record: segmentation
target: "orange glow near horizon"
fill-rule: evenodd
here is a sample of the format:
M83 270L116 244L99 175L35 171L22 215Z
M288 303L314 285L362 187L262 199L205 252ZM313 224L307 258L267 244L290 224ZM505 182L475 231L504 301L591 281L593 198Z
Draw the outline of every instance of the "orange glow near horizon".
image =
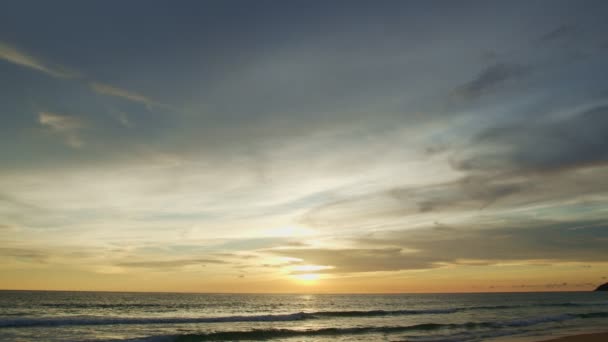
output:
M395 275L388 273L381 274L335 275L329 276L312 271L293 274L280 273L264 275L250 275L242 278L222 276L210 276L203 282L192 273L164 272L152 272L146 271L119 273L94 273L79 269L37 269L34 273L16 269L3 269L2 289L45 290L72 290L157 292L280 293L427 293L450 292L533 292L556 291L589 291L601 283L608 265L604 263L595 263L590 268L583 264L568 264L548 266L534 265L502 266L497 267L479 266L465 266L406 272Z

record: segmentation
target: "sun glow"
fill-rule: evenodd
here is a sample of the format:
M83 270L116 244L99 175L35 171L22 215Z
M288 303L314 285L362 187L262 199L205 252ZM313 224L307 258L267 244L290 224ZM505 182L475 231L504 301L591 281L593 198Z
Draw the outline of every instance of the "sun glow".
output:
M302 273L304 274L300 274L294 275L294 278L298 280L300 283L310 285L316 283L320 278L320 274L312 273Z
M295 279L301 284L310 285L316 284L321 278L321 274L313 272L316 272L333 268L333 266L313 265L297 265L289 267L291 272L291 276Z
M333 268L332 266L312 265L298 265L290 267L292 268L290 269L297 272L307 272L324 270Z

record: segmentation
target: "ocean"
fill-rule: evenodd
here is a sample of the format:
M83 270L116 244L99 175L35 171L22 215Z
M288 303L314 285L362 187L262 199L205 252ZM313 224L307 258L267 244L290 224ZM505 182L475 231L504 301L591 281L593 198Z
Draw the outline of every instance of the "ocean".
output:
M275 294L209 294L18 291L0 291L0 341L245 341L249 340L278 341L411 341L417 342L446 341L535 341L548 336L597 331L608 328L608 293L592 292L532 293L430 294Z

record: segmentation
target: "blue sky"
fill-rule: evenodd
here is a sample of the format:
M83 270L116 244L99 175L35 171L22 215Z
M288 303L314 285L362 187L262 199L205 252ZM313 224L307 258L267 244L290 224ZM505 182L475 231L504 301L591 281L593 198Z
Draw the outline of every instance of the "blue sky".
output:
M417 291L454 268L466 291L512 286L514 280L499 277L505 267L515 267L518 278L535 286L569 280L573 290L588 287L606 275L605 237L607 197L608 125L607 6L601 1L466 1L457 3L433 1L284 1L134 1L128 2L8 1L0 14L0 251L2 270L14 276L0 288L38 288L42 280L54 288L212 291L230 286L233 291L298 291L313 284L316 291L352 291L360 281L372 291ZM474 271L487 287L472 289L464 281ZM143 276L159 281L157 287L138 287L133 280ZM532 266L551 265L537 272L542 278L530 277ZM402 280L421 272L426 275L414 283ZM488 248L500 236L506 249ZM471 248L463 251L460 235L467 236ZM167 272L180 282L162 282ZM78 280L72 284L62 281L66 275ZM387 279L401 287L386 287Z

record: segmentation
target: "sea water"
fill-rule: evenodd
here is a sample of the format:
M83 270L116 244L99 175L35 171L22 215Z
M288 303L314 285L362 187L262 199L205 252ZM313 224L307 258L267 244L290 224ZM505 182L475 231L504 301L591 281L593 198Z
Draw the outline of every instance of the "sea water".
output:
M451 294L389 294L385 295L333 294L188 294L164 293L63 292L26 291L0 291L0 341L244 341L248 340L291 341L411 341L423 342L438 341L489 341L500 339L537 340L541 337L608 329L608 293L592 292Z

